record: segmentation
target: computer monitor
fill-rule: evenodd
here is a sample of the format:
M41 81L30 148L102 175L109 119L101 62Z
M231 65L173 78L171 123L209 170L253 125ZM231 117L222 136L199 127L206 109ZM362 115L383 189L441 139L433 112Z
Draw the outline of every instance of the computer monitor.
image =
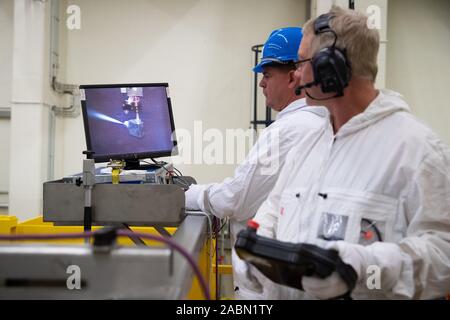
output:
M145 84L116 84L94 85L81 85L80 90L87 149L92 153L88 157L93 159L97 162L106 162L110 160L126 160L132 162L141 159L177 155L177 143L174 131L175 130L170 97L168 93L168 83L147 83Z

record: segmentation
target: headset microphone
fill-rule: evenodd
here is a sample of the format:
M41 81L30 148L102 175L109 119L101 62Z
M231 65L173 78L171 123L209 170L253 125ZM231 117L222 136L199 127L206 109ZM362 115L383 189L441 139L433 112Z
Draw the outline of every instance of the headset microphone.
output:
M314 81L312 82L310 82L304 85L300 86L295 89L295 93L297 96L301 95L302 90L308 88L310 88L316 84L316 82Z

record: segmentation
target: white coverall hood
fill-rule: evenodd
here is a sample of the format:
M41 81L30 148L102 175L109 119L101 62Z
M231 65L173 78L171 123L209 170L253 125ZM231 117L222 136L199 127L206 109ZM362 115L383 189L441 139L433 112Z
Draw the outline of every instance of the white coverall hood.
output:
M343 137L357 132L371 125L396 112L406 111L410 112L409 107L400 94L389 90L380 90L379 94L371 104L367 108L365 111L357 115L348 121L345 125L341 127L336 136Z

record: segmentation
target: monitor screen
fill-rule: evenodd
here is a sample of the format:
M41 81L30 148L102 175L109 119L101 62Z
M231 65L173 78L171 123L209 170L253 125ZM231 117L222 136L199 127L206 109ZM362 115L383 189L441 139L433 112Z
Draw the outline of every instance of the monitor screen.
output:
M91 157L97 162L105 162L111 159L118 160L125 160L151 158L173 155L177 154L175 132L170 98L168 94L168 84L163 82L158 84L131 84L97 85L80 85L80 92L87 148L93 153Z

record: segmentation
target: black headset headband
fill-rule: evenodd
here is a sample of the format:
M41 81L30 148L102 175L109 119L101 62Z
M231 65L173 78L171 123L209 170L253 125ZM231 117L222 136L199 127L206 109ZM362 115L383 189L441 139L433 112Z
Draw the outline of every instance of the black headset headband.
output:
M315 20L314 25L314 29L316 34L322 33L326 31L331 30L329 21L334 17L328 14L322 14Z
M314 25L314 31L316 35L323 33L327 33L328 32L333 34L335 38L332 47L334 48L336 44L337 38L337 34L332 30L330 26L330 21L335 17L329 14L322 14L315 20Z

